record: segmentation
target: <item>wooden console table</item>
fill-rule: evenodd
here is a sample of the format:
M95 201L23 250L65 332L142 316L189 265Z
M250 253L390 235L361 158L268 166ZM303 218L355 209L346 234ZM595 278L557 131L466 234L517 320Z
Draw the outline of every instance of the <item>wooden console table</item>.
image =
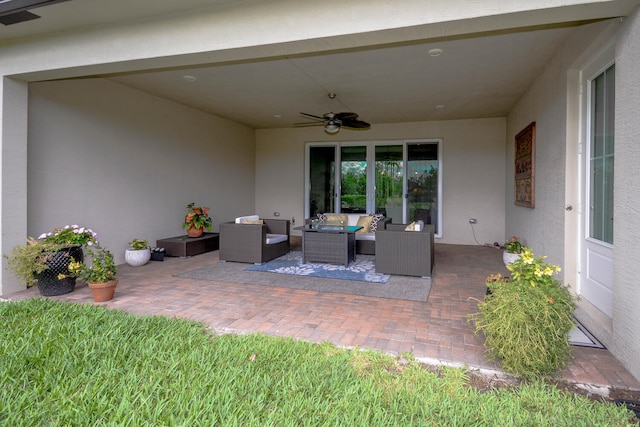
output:
M219 248L219 233L204 233L199 237L190 237L186 235L156 240L156 246L164 248L167 256L178 257L184 258L220 249Z

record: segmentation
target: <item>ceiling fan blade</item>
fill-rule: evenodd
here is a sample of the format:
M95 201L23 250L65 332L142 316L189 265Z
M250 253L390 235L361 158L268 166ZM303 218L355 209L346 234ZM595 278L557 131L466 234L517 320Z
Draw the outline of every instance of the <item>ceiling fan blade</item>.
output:
M307 122L295 123L292 125L300 127L311 126L321 126L325 124L324 121L318 121L314 122Z
M358 119L358 114L357 114L353 112L341 112L335 114L335 118L336 118L343 121L346 120L354 120Z
M332 134L338 132L341 127L351 130L363 130L370 129L370 124L364 121L358 119L358 114L354 112L345 112L333 113L332 107L330 112L326 113L321 116L300 112L303 117L318 120L313 122L298 123L294 123L294 126L324 126L326 132ZM331 101L337 96L333 93L329 93L329 97Z
M300 112L301 115L308 117L315 118L320 120L324 120L325 118L323 116L319 116L306 113Z
M370 124L366 122L359 120L343 120L342 123L342 127L352 130L365 130L370 129Z

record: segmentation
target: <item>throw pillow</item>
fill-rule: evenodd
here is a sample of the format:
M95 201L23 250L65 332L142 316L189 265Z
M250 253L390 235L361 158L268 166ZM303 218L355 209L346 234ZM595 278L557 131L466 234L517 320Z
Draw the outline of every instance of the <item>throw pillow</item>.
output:
M347 225L348 221L348 219L347 215L331 213L327 213L326 215L325 213L326 219L326 223L330 225Z
M384 216L380 214L374 214L372 213L368 215L372 217L371 223L369 227L369 232L374 233L377 231L377 227L380 220L381 220L385 217Z
M416 231L416 221L412 222L405 227L404 231Z
M325 214L319 214L318 217L319 220L325 222L326 222L327 218L327 215Z
M357 233L369 233L370 231L370 225L372 221L373 217L371 216L360 216L358 220L356 225L358 226L362 226L363 228L357 231Z
M242 224L263 224L263 220L250 220L247 219L243 220Z

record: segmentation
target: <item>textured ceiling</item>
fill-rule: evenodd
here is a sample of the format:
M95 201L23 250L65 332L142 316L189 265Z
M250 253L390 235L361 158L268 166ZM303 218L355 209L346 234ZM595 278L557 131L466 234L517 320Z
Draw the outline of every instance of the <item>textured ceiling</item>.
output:
M362 120L375 124L435 120L505 116L526 90L563 41L571 28L554 29L488 36L443 42L390 47L310 56L281 58L264 61L125 75L111 77L114 81L257 128L286 127L301 121L300 112L322 115L330 110L329 91L338 94L333 103L333 112L356 111ZM428 53L433 48L443 49L441 55L434 57ZM185 81L184 75L196 77L196 81Z

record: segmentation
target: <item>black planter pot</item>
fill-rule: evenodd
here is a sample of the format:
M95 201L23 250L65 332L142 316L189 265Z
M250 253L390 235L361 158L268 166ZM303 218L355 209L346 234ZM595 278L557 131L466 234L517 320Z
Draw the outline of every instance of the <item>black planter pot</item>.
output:
M37 280L37 286L42 296L51 296L62 295L73 291L75 287L76 281L76 277L67 277L60 279L57 277L61 274L65 275L69 273L69 264L74 260L84 262L84 255L81 247L69 247L51 254L46 264L48 268L36 276Z

